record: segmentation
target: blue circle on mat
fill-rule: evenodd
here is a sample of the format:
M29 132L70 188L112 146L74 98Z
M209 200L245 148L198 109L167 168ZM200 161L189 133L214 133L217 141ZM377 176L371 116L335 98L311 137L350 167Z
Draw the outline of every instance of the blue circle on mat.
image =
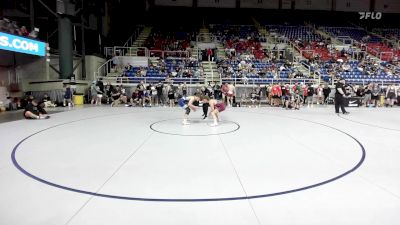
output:
M54 183L41 178L32 174L23 168L17 161L16 154L20 145L30 138L38 134L51 129L68 124L81 121L88 120L88 119L79 120L60 124L43 129L28 136L21 140L13 149L11 156L12 162L17 169L29 177L44 184L65 190L83 194L106 198L125 200L140 201L165 202L200 202L223 201L244 200L262 198L277 196L303 191L321 186L332 182L344 177L357 170L363 163L365 161L366 153L365 149L361 142L349 134L337 128L324 124L303 119L290 117L278 116L279 117L303 121L323 126L343 134L355 141L360 146L361 155L360 160L356 164L356 165L342 173L332 178L313 184L293 189L286 190L279 192L269 193L257 195L243 196L236 196L220 198L146 198L130 196L124 196L104 194L83 190Z

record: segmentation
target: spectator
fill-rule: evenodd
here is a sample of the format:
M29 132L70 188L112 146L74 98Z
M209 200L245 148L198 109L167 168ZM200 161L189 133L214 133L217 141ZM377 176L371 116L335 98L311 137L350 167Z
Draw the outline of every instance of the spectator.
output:
M228 90L226 94L227 98L228 106L233 106L234 99L236 94L236 89L234 85L230 83L228 83Z
M370 84L366 86L364 92L364 101L363 101L366 107L370 106L372 97L372 86L374 85Z
M181 86L182 93L183 97L187 97L187 93L188 89L186 82L184 82Z
M167 90L169 102L169 106L172 107L174 107L175 103L175 92L173 84L169 84L171 85L167 86Z
M137 88L133 93L132 91L132 95L130 101L131 106L143 105L140 103L142 103L142 99L140 98L139 91Z
M150 107L151 105L156 106L158 106L159 105L158 92L156 88L157 87L152 84L150 84L150 88L149 88L151 99Z
M50 97L46 94L45 93L42 100L44 107L45 108L56 107L56 105L51 101Z
M394 103L394 102L397 98L397 91L395 86L393 85L395 84L391 84L387 89L386 93L387 105L391 107L393 107Z
M157 99L158 99L157 105L160 104L164 105L165 103L165 99L163 93L164 86L162 82L160 81L156 86L157 95Z
M143 105L142 106L144 107L144 97L145 91L146 89L144 84L142 80L137 86L136 88L138 91L138 96L140 100L140 101Z
M67 85L66 88L64 96L63 105L64 107L68 105L68 107L73 107L74 105L72 100L73 98L73 93L72 89L70 85Z
M213 58L213 52L210 47L209 49L208 47L207 51L207 55L208 61L214 61Z
M379 94L381 93L381 89L379 85L377 83L373 83L371 91L371 95L372 105L373 103L374 107L377 107L378 106L379 98Z
M91 87L90 86L91 100L91 104L100 105L101 103L101 98L98 96L102 96L101 95L99 91L98 86L96 86L96 82L94 81L93 80Z
M316 90L317 100L317 105L322 104L324 104L324 98L322 85L319 85Z
M114 88L113 87L112 92L111 94L113 101L111 104L111 107L113 107L123 103L126 106L130 106L128 105L127 104L127 97L125 91L125 90L122 86L118 86L120 87Z
M309 106L313 107L314 99L314 88L311 84L308 88L306 103L307 103L308 107L311 107Z
M329 97L331 90L328 84L325 84L324 89L323 87L324 102L326 102L326 101Z
M38 104L36 100L33 100L29 102L25 108L24 113L25 120L26 119L48 119L51 117L49 116L48 116L46 111L41 107Z
M151 92L150 90L146 90L144 93L143 106L144 107L151 107L151 101L152 103L151 97L152 99Z
M20 32L22 36L29 36L29 33L25 26L23 26L20 28Z

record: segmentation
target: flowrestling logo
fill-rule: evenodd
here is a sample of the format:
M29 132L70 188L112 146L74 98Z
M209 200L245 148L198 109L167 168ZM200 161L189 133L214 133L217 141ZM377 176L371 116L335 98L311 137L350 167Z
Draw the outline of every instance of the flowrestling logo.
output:
M371 19L380 20L382 17L382 13L380 12L359 12L360 16L360 19Z
M42 42L17 36L4 33L0 32L0 49L16 52L24 53L28 54L41 56L45 56L46 50L46 46L44 42Z

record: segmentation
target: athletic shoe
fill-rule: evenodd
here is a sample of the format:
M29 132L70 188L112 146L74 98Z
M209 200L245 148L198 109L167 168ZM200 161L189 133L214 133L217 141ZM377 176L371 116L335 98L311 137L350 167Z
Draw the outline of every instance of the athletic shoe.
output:
M39 119L48 119L51 117L47 115L41 115L40 114Z
M190 125L190 123L186 121L183 121L182 124L185 125Z
M345 112L342 114L346 115L351 114L349 112Z
M214 123L209 126L213 127L218 126L218 123Z

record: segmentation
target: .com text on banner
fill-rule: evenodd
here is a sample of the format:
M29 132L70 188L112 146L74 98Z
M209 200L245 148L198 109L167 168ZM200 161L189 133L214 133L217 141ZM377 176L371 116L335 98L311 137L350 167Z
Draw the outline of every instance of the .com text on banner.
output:
M0 49L28 54L41 56L45 56L46 52L46 44L43 42L38 41L9 34L1 32L0 33Z

